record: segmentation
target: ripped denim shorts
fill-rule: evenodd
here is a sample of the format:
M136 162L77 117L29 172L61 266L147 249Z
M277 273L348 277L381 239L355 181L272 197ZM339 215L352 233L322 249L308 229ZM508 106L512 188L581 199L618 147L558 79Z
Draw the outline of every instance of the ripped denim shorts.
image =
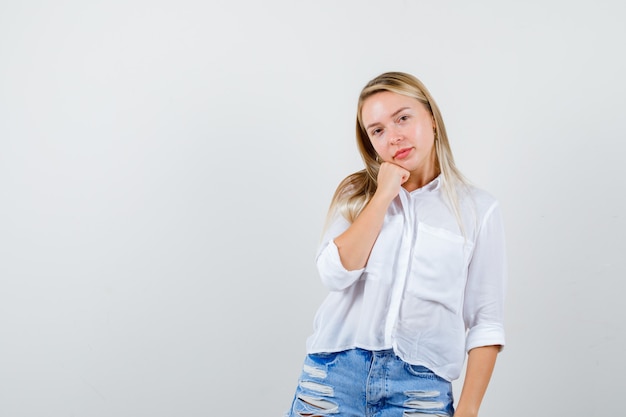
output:
M359 349L353 349L340 352L310 354L306 356L302 371L291 408L284 417L320 416L355 417L389 417L450 416L454 414L451 383L435 374L426 367L408 364L395 355L392 350L374 351Z

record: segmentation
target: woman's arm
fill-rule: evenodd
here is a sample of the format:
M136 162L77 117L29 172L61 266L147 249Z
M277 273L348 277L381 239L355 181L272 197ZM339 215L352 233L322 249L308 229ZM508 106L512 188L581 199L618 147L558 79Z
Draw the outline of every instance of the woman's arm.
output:
M483 220L468 272L463 315L468 332L466 342L468 353L468 360L464 385L459 400L455 417L477 417L480 405L489 383L498 353L506 342L503 323L505 293L507 276L505 243L502 216L497 203L491 206Z
M342 264L348 270L355 270L364 268L383 224L386 212L391 202L398 194L402 185L409 177L409 172L394 164L383 162L378 173L378 187L373 197L346 231L335 238L334 242L338 249Z
M478 416L478 411L491 377L495 364L497 355L502 346L494 345L475 348L469 351L466 373L460 398L455 412L454 417L474 417Z

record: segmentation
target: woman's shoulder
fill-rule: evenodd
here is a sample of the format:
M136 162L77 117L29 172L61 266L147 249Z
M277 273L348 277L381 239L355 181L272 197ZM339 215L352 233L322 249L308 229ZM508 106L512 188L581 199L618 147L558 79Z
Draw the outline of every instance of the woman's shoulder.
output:
M483 200L490 203L497 202L497 198L492 192L485 189L479 186L472 184L468 184L466 187L470 196L475 199Z
M499 206L499 200L494 194L481 187L474 184L464 184L457 187L460 202L463 207L470 207L478 213L481 214L485 214Z

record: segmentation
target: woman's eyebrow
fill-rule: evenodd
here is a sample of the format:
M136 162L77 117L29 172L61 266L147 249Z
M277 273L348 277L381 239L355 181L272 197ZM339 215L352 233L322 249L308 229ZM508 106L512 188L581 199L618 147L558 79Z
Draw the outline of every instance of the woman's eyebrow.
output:
M406 106L407 107L403 107L397 110L389 116L392 118L396 116L398 114L405 110L410 109L410 107ZM368 130L372 127L378 124L381 124L378 122L374 122L367 126L366 125L366 130Z

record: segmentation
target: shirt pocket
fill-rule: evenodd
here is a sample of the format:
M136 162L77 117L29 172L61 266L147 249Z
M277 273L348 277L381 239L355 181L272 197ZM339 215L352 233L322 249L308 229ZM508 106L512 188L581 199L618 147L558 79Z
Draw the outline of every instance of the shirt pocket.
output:
M456 314L461 306L467 273L468 262L472 244L463 237L447 230L431 226L420 222L418 226L418 230L413 254L410 278L406 288L408 293L424 301L429 301L443 306Z

